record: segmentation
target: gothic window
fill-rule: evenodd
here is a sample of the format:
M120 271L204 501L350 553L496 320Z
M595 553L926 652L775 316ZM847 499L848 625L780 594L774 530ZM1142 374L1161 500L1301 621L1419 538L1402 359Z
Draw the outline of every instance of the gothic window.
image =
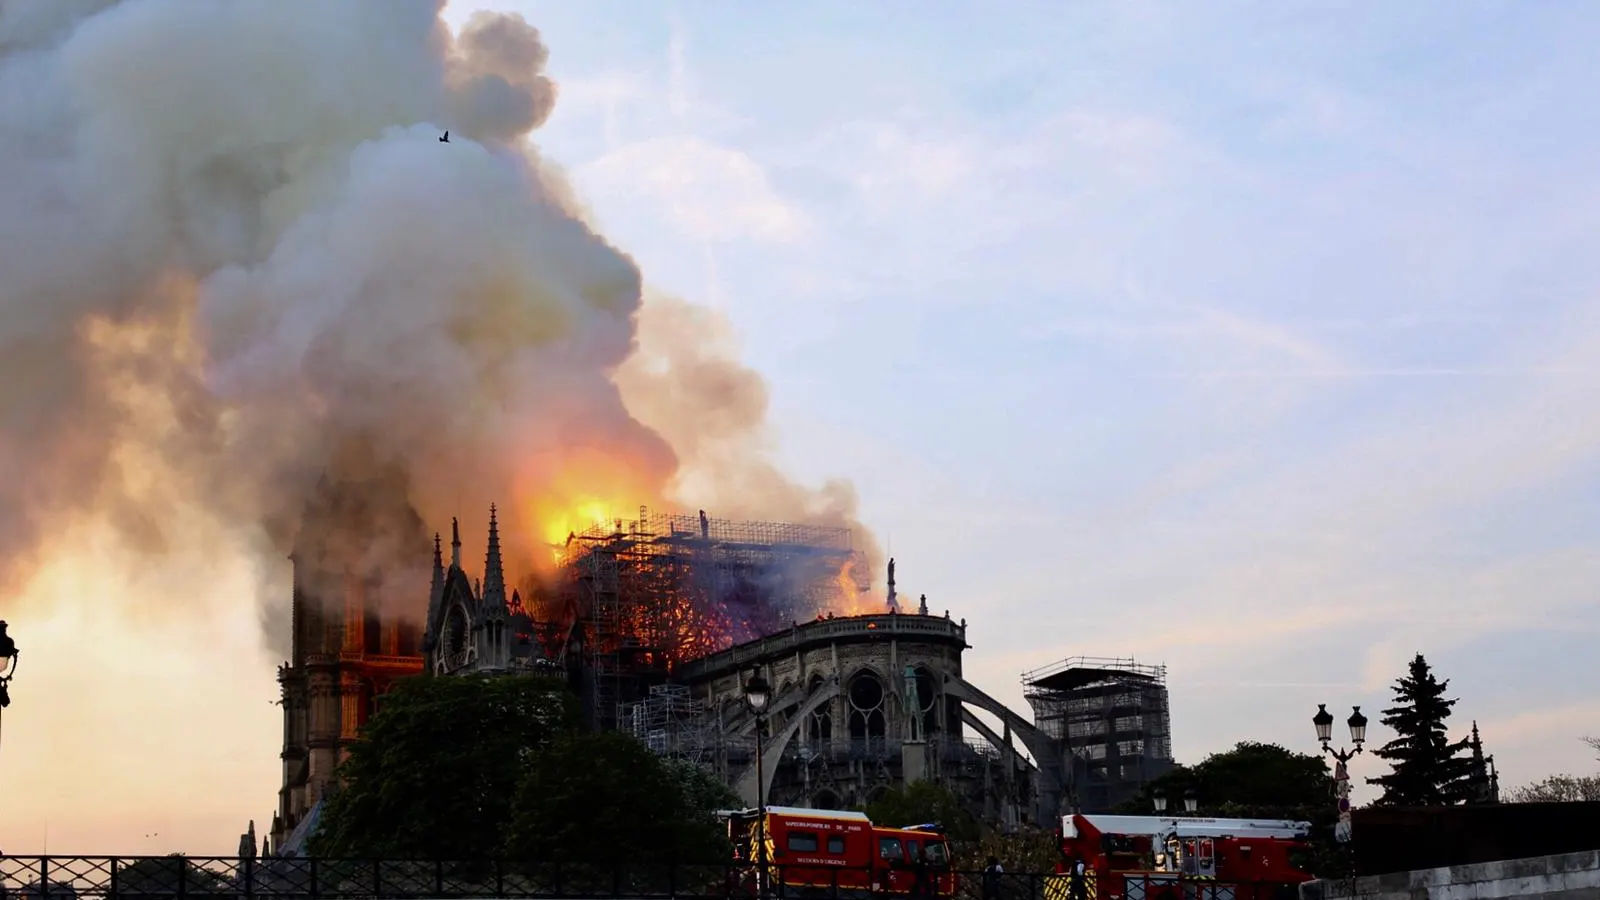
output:
M376 713L378 692L372 679L362 678L358 690L357 724L358 728L367 724L371 716Z
M917 666L915 672L916 686L920 709L914 712L920 716L921 734L925 736L935 733L939 728L938 716L939 700L939 682L927 667Z
M382 619L377 608L368 607L363 612L363 652L367 654L382 655L384 651L382 644Z
M881 740L886 735L886 722L884 704L886 693L882 682L871 672L862 672L852 679L847 692L849 703L849 733L852 740Z
M453 657L465 653L468 627L467 617L464 610L461 606L457 605L452 607L448 617L445 632L447 653Z
M403 620L399 625L398 631L397 654L403 656L415 656L420 654L420 638L419 634L420 628L417 623Z
M832 722L831 709L832 701L821 704L811 715L807 727L808 743L814 746L825 745L832 741ZM822 688L825 680L819 675L814 675L808 685L808 698L817 694Z

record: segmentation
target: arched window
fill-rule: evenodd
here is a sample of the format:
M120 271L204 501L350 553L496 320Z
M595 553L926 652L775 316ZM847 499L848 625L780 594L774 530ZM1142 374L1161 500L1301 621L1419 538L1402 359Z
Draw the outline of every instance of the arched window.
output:
M849 704L849 733L852 741L883 739L886 733L886 718L884 708L886 692L880 679L872 672L863 672L851 679L847 693Z
M832 742L833 733L832 729L831 702L825 702L812 713L806 726L808 742L815 748ZM807 698L814 696L823 688L825 681L821 675L813 675L808 685Z
M940 680L925 666L916 666L915 671L916 686L920 709L908 713L920 716L921 734L925 736L933 734L939 730Z
M445 640L446 654L455 657L465 653L467 646L468 621L464 608L459 605L454 605L448 614L445 632Z

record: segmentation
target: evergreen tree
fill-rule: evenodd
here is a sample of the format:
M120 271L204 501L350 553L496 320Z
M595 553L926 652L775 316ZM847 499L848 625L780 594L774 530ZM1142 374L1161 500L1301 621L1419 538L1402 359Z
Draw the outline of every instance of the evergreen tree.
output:
M1392 770L1388 775L1367 779L1367 783L1382 786L1384 793L1376 803L1391 806L1431 806L1459 804L1471 798L1474 787L1474 764L1468 753L1470 740L1449 741L1445 724L1457 700L1443 698L1450 682L1437 680L1422 654L1418 653L1410 664L1408 675L1397 680L1394 687L1396 705L1383 711L1380 722L1395 731L1396 737L1373 754L1390 763Z

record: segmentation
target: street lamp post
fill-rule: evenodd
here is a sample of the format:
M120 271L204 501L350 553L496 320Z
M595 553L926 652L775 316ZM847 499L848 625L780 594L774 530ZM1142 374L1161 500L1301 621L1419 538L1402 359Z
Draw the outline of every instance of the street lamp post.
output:
M758 860L758 894L766 897L767 874L763 753L764 749L763 727L770 699L770 687L757 668L744 686L745 700L755 719L756 749L757 806L758 826L757 838Z
M16 670L20 654L13 639L7 633L7 623L0 619L0 709L7 707L10 701L8 687L10 681Z
M1323 751L1335 760L1334 781L1334 792L1337 800L1338 820L1335 830L1335 839L1340 842L1348 842L1351 838L1351 819L1347 763L1363 750L1368 719L1361 713L1359 706L1354 706L1352 714L1347 720L1353 749L1333 750L1330 746L1334 717L1326 711L1325 704L1318 704L1319 712L1312 718L1316 733Z

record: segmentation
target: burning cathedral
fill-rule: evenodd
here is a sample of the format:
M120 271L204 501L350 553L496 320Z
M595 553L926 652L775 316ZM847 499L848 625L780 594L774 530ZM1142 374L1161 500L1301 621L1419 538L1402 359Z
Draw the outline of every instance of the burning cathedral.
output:
M864 804L886 789L927 778L945 784L982 817L1003 826L1047 821L1078 804L1076 787L1094 775L1088 755L1066 751L1071 735L1013 712L962 676L967 622L929 609L926 598L907 610L896 593L894 563L889 561L886 596L861 605L871 585L848 529L650 512L567 535L554 578L535 598L508 592L496 511L491 507L482 572L473 580L463 567L459 528L452 522L448 557L436 534L426 604L417 596L420 622L367 601L372 585L347 578L321 597L302 582L302 558L296 554L292 656L279 670L284 715L283 780L271 841L280 852L295 853L315 826L320 802L336 784L335 766L396 678L482 672L541 672L564 677L577 694L590 727L631 732L660 754L688 759L717 773L748 801L832 809ZM775 690L767 714L757 720L743 701L743 684L758 671ZM1132 754L1141 782L1171 766L1164 740ZM765 742L764 767L755 765L757 729ZM1165 685L1160 686L1159 720L1165 721Z

